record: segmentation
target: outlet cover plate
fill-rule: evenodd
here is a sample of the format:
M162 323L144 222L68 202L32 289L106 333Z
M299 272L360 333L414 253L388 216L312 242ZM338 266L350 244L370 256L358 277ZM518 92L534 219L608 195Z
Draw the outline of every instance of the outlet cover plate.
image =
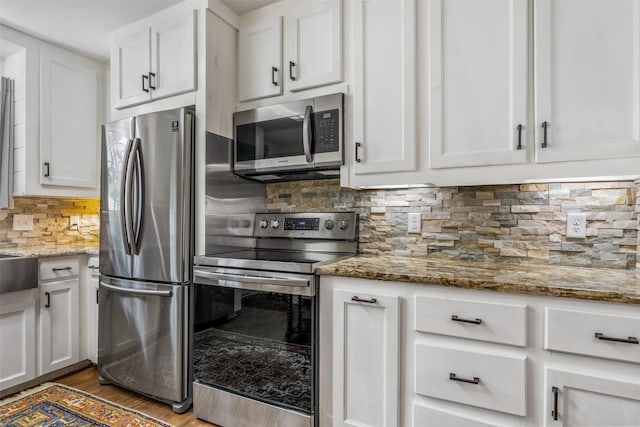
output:
M33 215L21 214L14 214L13 217L13 231L33 231Z
M567 213L567 227L566 234L568 238L586 238L586 214L582 213Z
M421 213L409 213L408 216L408 233L421 233Z

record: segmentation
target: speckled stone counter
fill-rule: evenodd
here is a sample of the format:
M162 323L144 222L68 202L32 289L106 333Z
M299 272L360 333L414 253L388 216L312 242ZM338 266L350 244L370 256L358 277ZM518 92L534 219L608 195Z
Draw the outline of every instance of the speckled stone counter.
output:
M411 257L385 256L358 256L326 264L317 269L317 274L392 281L432 284L470 289L489 290L512 293L576 298L634 304L640 304L640 270L627 270L510 264L470 262Z
M78 255L85 255L98 256L99 252L98 246L68 246L46 247L36 247L10 247L4 248L0 247L0 255L6 255L32 257L36 257L40 258L45 257L52 257Z

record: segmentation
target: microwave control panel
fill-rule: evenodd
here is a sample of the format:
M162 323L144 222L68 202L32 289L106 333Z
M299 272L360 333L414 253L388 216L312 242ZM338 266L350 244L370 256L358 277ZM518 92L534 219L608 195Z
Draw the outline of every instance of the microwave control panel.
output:
M314 113L315 131L315 153L334 152L339 151L340 137L339 112L338 108L333 110L331 110Z

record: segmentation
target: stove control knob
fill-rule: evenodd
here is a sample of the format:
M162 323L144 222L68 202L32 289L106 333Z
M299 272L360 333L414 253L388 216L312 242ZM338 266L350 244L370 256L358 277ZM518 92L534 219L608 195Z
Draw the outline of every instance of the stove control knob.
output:
M334 221L329 219L327 220L325 220L324 225L327 230L329 230L333 229L334 225Z
M277 229L278 228L280 224L279 220L272 220L271 225L271 226L273 229Z
M349 225L348 221L344 220L342 220L338 223L340 231L341 230L345 230L347 229Z
M267 228L268 224L267 220L263 219L261 221L260 219L259 225L261 229L263 229Z

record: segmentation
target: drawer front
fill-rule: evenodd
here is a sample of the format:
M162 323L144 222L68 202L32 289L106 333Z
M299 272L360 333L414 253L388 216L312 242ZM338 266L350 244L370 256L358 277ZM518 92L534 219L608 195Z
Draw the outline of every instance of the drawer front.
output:
M40 260L40 265L39 269L40 277L39 275L40 281L73 277L79 275L79 259L76 257L66 257L62 258L57 258Z
M416 344L416 376L415 381L416 393L437 398L522 416L526 416L526 357L522 355L514 355L469 351L422 344Z
M526 343L526 305L487 302L482 301L416 296L415 329L419 331L505 344L524 347Z
M413 427L420 427L500 427L497 425L489 422L479 417L469 418L460 414L453 413L444 409L414 404L414 416Z
M88 260L88 264L89 274L93 277L98 277L99 275L99 258L97 257L92 257Z
M602 312L574 310L546 307L545 312L545 349L550 350L631 362L640 363L640 316L620 315Z

